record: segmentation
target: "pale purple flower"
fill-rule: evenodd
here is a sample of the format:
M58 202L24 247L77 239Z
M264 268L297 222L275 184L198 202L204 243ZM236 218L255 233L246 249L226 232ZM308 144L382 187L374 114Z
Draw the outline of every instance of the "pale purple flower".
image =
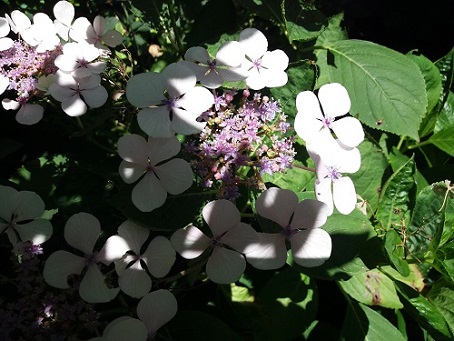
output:
M207 123L197 121L197 118L214 104L214 98L210 91L204 87L196 86L197 79L192 70L181 64L174 63L169 65L160 73L153 72L138 74L132 77L128 82L126 89L127 100L133 105L143 109L138 113L138 122L141 129L150 136L155 137L170 137L177 133L187 135L199 133Z
M43 117L44 109L41 105L37 104L33 104L27 103L27 98L20 102L8 99L3 99L2 104L3 108L7 110L15 110L19 109L15 117L17 122L24 125L32 125L38 123Z
M115 262L115 267L116 271L119 276L118 281L121 290L128 295L132 297L139 298L145 296L151 289L153 283L140 262L143 262L152 276L156 278L160 278L167 275L175 261L175 251L172 247L170 241L166 238L162 236L158 236L151 240L146 250L142 253L140 252L149 236L150 230L127 220L121 224L118 230L118 235L124 239L128 245L129 251L124 257Z
M242 67L249 72L246 82L247 86L255 90L261 89L265 87L277 87L285 85L288 81L288 77L285 70L288 66L289 59L285 52L281 50L268 51L268 42L264 34L260 31L254 28L247 28L240 33L239 40L244 49L246 57L242 63Z
M47 14L41 13L36 13L33 17L33 24L29 27L21 32L21 36L26 43L35 48L38 53L55 50L56 47L60 44L60 40L57 35L57 32L54 25L52 21Z
M185 61L180 62L193 70L201 84L209 88L214 89L219 87L225 82L233 82L242 80L246 78L248 73L241 66L244 59L244 51L242 45L238 42L230 41L222 44L216 54L215 58L211 57L206 49L199 46L189 48L184 55Z
M121 288L110 288L105 282L105 277L99 267L101 263L108 265L122 257L128 249L128 246L124 239L119 236L110 236L100 251L94 251L95 245L101 232L100 224L97 218L90 214L82 212L74 215L69 218L65 226L64 233L64 237L68 244L74 248L82 252L83 256L76 255L63 250L56 251L50 255L45 264L43 274L44 278L48 284L56 288L65 289L70 288L67 278L71 275L80 275L85 268L86 271L79 287L79 294L84 301L91 303L99 303L108 302L115 298Z
M70 37L74 40L77 41L83 40L87 35L87 31L91 24L90 23L87 18L83 17L78 18L74 20L75 13L75 9L73 5L67 1L58 1L53 8L53 12L55 17L54 23L56 30L58 34L64 41L68 41Z
M137 208L142 211L147 212L151 211L164 204L167 198L167 193L174 195L180 194L187 190L192 184L193 180L193 174L190 166L184 159L177 158L164 162L179 153L181 147L180 143L176 137L164 138L155 138L149 137L147 142L142 136L134 134L122 136L118 143L118 153L123 160L120 165L119 170L120 175L125 182L129 184L140 180L135 186L132 192L132 201Z
M14 245L20 242L24 242L29 241L35 245L42 244L51 237L53 230L51 223L46 219L40 218L44 212L45 206L43 201L36 193L28 191L23 191L19 192L12 187L0 186L0 233L6 232L10 242Z
M304 267L313 267L320 266L330 257L332 245L331 237L326 231L320 228L326 221L328 216L328 206L320 201L307 199L299 202L295 193L289 190L273 187L264 191L256 201L256 208L257 214L277 223L282 229L279 233L259 233L259 241L252 252L246 254L247 262L259 269L276 269L281 267L285 264L287 256L286 242L289 242L294 262Z
M12 31L17 34L21 34L32 25L31 20L23 13L18 10L14 10L11 14L11 17L7 14L5 14L6 19L8 22Z
M237 281L243 273L246 267L246 262L243 255L252 252L258 242L257 234L254 229L249 225L241 222L241 218L240 213L234 204L227 200L222 199L220 200L212 201L203 208L202 213L204 219L212 233L211 237L206 236L200 229L192 225L186 228L178 230L171 236L171 242L176 251L183 257L187 259L193 259L201 255L206 250L210 247L210 255L206 267L207 276L214 282L221 284L227 284Z
M53 98L60 102L63 110L68 115L73 117L85 114L87 110L87 105L91 108L97 108L103 105L107 101L108 95L107 90L100 84L101 80L100 76L96 74L92 74L91 76L82 78L75 78L69 74L66 74L62 72L57 72L57 77L54 83L49 86L49 91Z

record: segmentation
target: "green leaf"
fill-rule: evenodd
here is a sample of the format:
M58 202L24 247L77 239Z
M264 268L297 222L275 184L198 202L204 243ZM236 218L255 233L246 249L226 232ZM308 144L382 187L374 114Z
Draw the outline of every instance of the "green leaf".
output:
M404 276L408 276L410 274L410 270L408 264L404 259L405 255L405 251L404 247L405 247L400 236L394 229L391 229L386 232L385 237L385 249L391 262L400 274Z
M439 271L448 278L452 281L454 281L454 240L453 240L436 249L435 259L433 264L437 269Z
M387 181L383 187L379 201L377 212L377 218L384 229L387 230L391 228L402 226L403 221L408 221L409 215L409 204L410 202L409 193L414 184L415 163L412 157L409 160L395 171Z
M441 76L442 86L442 93L440 96L437 107L433 109L438 112L443 108L450 92L454 77L454 47L448 54L436 62L435 64L438 68Z
M285 173L281 172L270 175L266 173L262 175L262 179L265 183L270 182L279 187L285 189L289 189L297 193L305 191L314 191L315 173L298 167L298 165L302 165L302 163L298 161L295 161L292 168L287 169ZM309 165L313 167L313 164Z
M437 104L442 92L442 85L440 73L437 67L429 59L422 55L417 53L417 51L412 51L406 55L417 64L425 80L428 103L425 116L420 126L419 135L421 137L425 136L432 132L436 122L438 113L432 110Z
M394 146L392 148L392 152L388 154L388 160L394 172L398 169L410 159L408 156L402 153ZM416 185L417 190L415 191L418 193L423 189L430 185L418 169L417 170L416 168L414 177Z
M381 306L387 308L399 309L404 307L403 306L398 297L392 280L377 269L375 269L355 275L347 281L339 281L341 288L354 299L361 303L373 306Z
M290 43L296 40L299 41L307 41L315 39L319 35L320 35L323 29L327 25L328 21L325 15L313 6L306 3L292 0L284 0L282 3L282 11L285 23L287 35Z
M389 276L393 279L399 281L420 292L424 289L426 285L425 286L424 278L419 270L418 266L415 264L409 264L410 271L408 276L403 276L393 268L388 265L381 265L380 268L381 271Z
M324 48L328 49L326 67L320 66L320 73L329 82L339 82L346 87L351 98L352 106L350 111L354 116L358 115L359 120L368 126L396 134L408 136L419 141L418 129L427 107L427 98L424 79L418 67L408 57L386 47L365 41L357 40L343 40L335 42L324 44Z
M422 328L426 329L429 334L436 340L445 341L452 340L453 335L445 318L435 306L423 296L413 289L404 284L399 282L395 282L396 288L401 298L401 300L407 313L415 320L419 323Z
M274 276L269 280L261 291L258 298L267 322L258 332L256 340L289 340L303 333L310 324L315 318L317 311L317 288L314 280L307 276L296 271L292 268L287 268Z
M367 201L367 207L370 212L374 212L377 207L379 195L381 188L382 179L384 172L387 167L387 161L382 151L374 144L366 140L361 143L358 148L360 150L362 162L359 171L354 174L349 175L354 182L356 191L363 199Z
M275 99L279 99L283 112L293 120L296 114L296 106L295 97L301 92L307 90L312 90L315 82L315 67L308 61L302 61L291 65L286 71L288 76L288 83L284 86L270 89L270 93Z
M452 281L448 281L443 278L434 283L427 296L430 302L434 304L445 318L450 328L452 333L454 333L454 284Z
M328 280L339 279L347 280L352 276L359 273L363 273L369 269L367 267L359 256L361 250L366 241L375 236L375 231L366 216L358 210L354 210L350 215L344 215L337 213L333 213L322 228L328 232L332 239L332 252L331 256L325 263L318 267L312 268L304 268L294 263L291 257L288 258L287 262L300 271L314 277Z
M440 130L430 137L428 141L429 142L435 145L440 149L452 156L454 156L454 124L450 126L441 130Z
M247 9L248 13L252 13L262 18L282 23L281 2L283 0L243 0L237 3Z
M385 318L377 312L370 308L362 304L350 300L343 326L340 340L344 341L381 341L385 340L400 341L404 341L405 339L398 329Z
M436 133L439 131L454 125L454 92L450 91L446 100L441 110L436 123L434 131Z

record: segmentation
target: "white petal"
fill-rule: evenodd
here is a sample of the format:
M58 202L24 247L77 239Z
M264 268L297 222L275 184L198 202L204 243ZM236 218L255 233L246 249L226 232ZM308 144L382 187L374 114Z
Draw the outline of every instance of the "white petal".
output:
M34 192L26 191L22 191L16 193L10 200L14 203L11 207L13 208L19 222L26 220L34 219L40 216L44 211L45 206L43 201L39 195Z
M11 30L15 33L23 33L23 31L31 26L31 22L29 18L23 13L18 10L14 10L11 14L11 17L6 16L7 19L11 27ZM8 19L12 19L13 20L8 20Z
M201 72L198 70L194 70L197 76L197 78L204 87L211 89L215 89L219 87L223 84L224 80L223 79L219 73L218 70L212 70L205 68L206 71L204 72L200 75Z
M142 256L142 258L147 265L149 272L150 270L151 275L157 278L161 278L167 275L174 263L176 258L176 254L174 249L170 241L166 238L162 236L156 236L150 243L146 251Z
M4 221L9 222L13 213L15 208L17 207L16 200L19 200L20 196L18 194L19 192L13 188L8 186L0 186L0 197L4 200L0 200L0 216ZM44 209L44 201L43 203L43 211ZM43 212L41 211L37 216Z
M11 38L5 37L4 38L0 38L0 51L4 51L12 47L12 46L14 42ZM0 93L1 95L1 90Z
M82 90L81 93L84 100L88 105L88 106L92 108L96 108L100 107L106 103L108 96L107 90L102 86L98 86L98 87L92 89Z
M318 94L319 99L324 112L325 116L336 117L344 115L348 113L351 107L351 103L350 98L346 89L344 86L338 83L333 83L329 84L326 84L320 87Z
M8 35L10 31L10 27L6 18L4 18L0 17L0 37L6 37Z
M139 302L137 306L137 314L141 321L147 326L148 334L153 336L156 332L156 331L174 317L178 308L177 302L174 296L167 290L159 289L152 292L143 297Z
M59 250L51 254L47 259L44 266L43 275L44 278L47 283L52 286L61 289L65 289L70 288L67 282L68 276L75 274L78 275L81 273L86 264L86 259L63 250Z
M288 67L289 59L289 58L285 52L281 50L277 49L278 50L269 51L264 54L261 65L263 67L270 70L278 70L283 71Z
M217 69L218 72L222 80L228 82L234 82L238 81L243 80L248 77L249 73L244 70L243 68L239 67L238 68L226 69Z
M304 267L314 267L319 266L325 262L331 256L332 244L330 235L322 229L316 228L301 231L292 236L290 240L293 258L296 263Z
M96 265L92 264L88 266L87 271L80 284L79 289L79 294L83 300L89 303L104 303L109 302L114 299L117 295L120 289L118 288L108 288L105 282L105 277Z
M205 48L198 46L193 46L195 47L190 47L186 52L184 56L184 60L192 62L201 63L205 65L212 59Z
M114 320L104 329L103 336L100 340L115 341L122 341L126 340L131 341L146 341L148 336L148 332L146 327L144 323L137 319L129 317L124 316L118 318ZM95 341L95 339L90 339L90 341Z
M152 281L148 274L144 271L131 267L126 269L119 278L118 281L120 287L123 292L128 295L135 298L140 298L144 296L150 292L152 285Z
M71 89L68 87L62 86L56 83L54 83L49 86L49 91L52 96L53 97L58 101L62 102L62 101L66 100L75 96L75 91Z
M136 254L140 254L140 250L142 246L145 242L149 236L150 230L135 223L129 220L125 220L118 228L118 235L125 239L128 244L130 250L134 251Z
M121 161L119 168L119 173L121 177L125 183L130 184L135 182L148 170L145 166L125 161Z
M256 202L256 210L259 215L278 223L282 227L286 227L290 223L290 219L298 203L298 198L295 193L289 190L277 188L278 187L272 187L261 193Z
M309 228L318 227L324 225L330 212L329 207L321 201L312 199L305 199L296 206L292 220L291 225L293 229L305 229Z
M99 87L101 82L101 77L96 74L92 74L88 77L80 78L75 78L78 80L79 86L83 94L83 91L93 89Z
M32 125L38 123L43 117L44 109L41 105L24 103L19 110L16 115L16 121L21 124L28 125Z
M264 76L260 73L253 69L250 72L247 79L246 80L246 85L250 88L254 90L260 90L266 87L266 80Z
M92 215L84 212L82 212L73 215L69 218L65 226L64 235L66 241L73 247L83 252L87 255L92 254L95 244L101 232L100 224L98 219Z
M198 86L192 88L188 90L184 96L178 101L178 105L185 109L189 114L199 116L205 111L209 109L214 103L214 96L210 91L203 87Z
M197 114L193 114L185 110L176 108L172 110L173 114L173 118L171 124L171 131L176 132L180 134L187 135L197 134L201 132L205 126L207 122L198 122L197 118L202 112Z
M6 98L2 100L2 105L4 109L9 110L16 110L20 107L20 103L16 101ZM9 84L9 80L8 79L8 83L6 86L10 85Z
M100 61L98 62L93 62L87 65L87 69L92 73L97 74L101 74L105 69L107 65L105 62ZM95 49L98 51L99 53L99 49Z
M87 107L84 101L83 101L75 92L73 96L62 101L61 106L62 106L62 110L68 115L72 117L75 117L80 116L86 113L87 109Z
M0 96L5 91L9 84L10 83L9 78L6 77L2 75L0 75ZM2 102L2 106L3 104L4 99ZM7 109L6 107L5 109Z
M45 219L37 219L25 224L21 224L16 226L16 230L18 233L22 241L31 241L34 245L38 245L43 243L48 240L52 236L53 230L51 223Z
M216 54L216 60L219 65L224 65L232 67L236 67L240 66L245 57L245 52L242 44L236 41L229 41L222 44Z
M332 184L332 182L330 178L326 178L326 179L317 180L315 184L315 192L317 200L318 200L324 203L328 206L328 216L332 214L333 210Z
M104 17L98 15L94 18L93 23L93 27L96 34L100 36L106 31L107 27L106 20Z
M53 8L53 13L56 19L60 22L64 24L69 27L74 19L75 11L74 7L70 2L66 1L58 1Z
M264 270L277 269L285 265L287 255L287 251L285 243L285 238L283 234L276 234L258 233L259 241L253 251L245 255L247 262L257 269Z
M364 139L364 132L360 121L353 117L345 117L332 123L332 128L338 139L345 145L349 147L355 147L359 145Z
M264 78L265 86L269 88L284 86L288 81L288 77L285 71L272 69L268 69L270 70L265 70L261 71L262 77Z
M93 31L93 28L89 20L85 17L78 17L73 23L69 32L69 36L76 42L80 42L84 41L88 39L88 35Z
M323 123L319 120L323 120L323 116L320 108L320 104L316 96L311 91L305 91L298 94L296 98L296 105L298 111L295 119L294 127L296 132L301 138L307 142L311 142L315 140L319 132L323 127Z
M169 109L165 106L161 106L157 107L149 108L142 109L139 113L137 117L138 123L141 129L148 135L154 137L162 138L166 138L171 137L175 135L175 131L171 128L170 114Z
M196 83L196 77L192 70L182 64L178 63L172 63L167 66L162 72L162 74L165 78L166 88L171 98L176 98L186 93L194 87Z
M161 104L161 101L165 99L164 94L166 84L164 76L160 73L151 72L149 73L143 73L135 75L128 81L126 88L126 95L129 102L133 105L140 108L144 108L153 105Z
M146 140L141 136L137 134L128 134L122 136L118 141L118 153L121 158L126 161L130 163L134 163L145 167L149 163L147 162L148 156L148 145Z
M360 151L356 148L352 148L348 149L340 147L340 151L337 153L340 155L338 164L338 168L339 172L344 173L353 173L357 172L360 168L361 164L361 156Z
M177 158L155 167L155 172L160 180L162 185L169 194L175 195L180 194L187 190L192 185L194 176L191 167L188 162L182 159Z
M191 225L183 229L180 229L174 232L170 239L172 245L175 250L183 257L187 259L191 259L195 258L199 256L208 248L211 243L211 239L205 235L196 227Z
M212 254L210 256L206 265L206 272L209 279L216 283L221 284L227 284L235 282L240 278L244 271L246 267L246 262L243 256L235 251L230 250L223 247L215 247Z
M132 201L137 208L143 212L149 212L163 205L167 197L167 193L165 189L161 183L157 178L152 172L147 172L140 182L135 186L132 192Z
M149 137L148 140L147 150L147 154L150 159L152 165L155 165L174 156L178 154L181 148L181 145L178 139L174 136L168 138L155 138Z
M99 252L98 256L98 260L108 266L114 261L119 260L126 252L130 250L130 248L126 240L120 236L114 235L108 238L102 248Z
M245 53L250 59L255 60L263 56L268 48L268 42L264 34L260 31L254 28L247 28L241 32L239 37L239 41L243 46Z
M220 236L233 227L239 224L241 218L240 213L234 204L228 200L222 199L220 200L215 200L210 202L203 208L202 213L204 219L207 224L213 233L213 236L216 238Z
M345 176L338 179L333 182L333 198L334 204L339 212L346 215L350 214L354 210L357 200L356 195L356 191L352 180L348 177Z
M250 225L241 222L229 229L221 238L221 242L229 246L240 253L247 254L251 252L256 248L259 241L257 233Z

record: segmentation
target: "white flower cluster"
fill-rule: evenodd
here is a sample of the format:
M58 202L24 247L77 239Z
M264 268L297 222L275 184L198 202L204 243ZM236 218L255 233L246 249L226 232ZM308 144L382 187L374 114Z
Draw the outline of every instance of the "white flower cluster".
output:
M16 100L4 99L2 103L5 109L19 109L16 119L19 123L29 125L39 122L43 116L44 109L41 105L28 103L38 89L45 95L50 95L61 104L63 111L70 116L79 116L85 114L88 108L97 108L103 105L108 97L107 91L101 84L101 75L107 64L100 59L110 53L109 47L118 46L122 41L122 36L118 31L107 29L106 19L100 16L96 16L92 24L86 17L80 17L74 20L75 12L74 6L66 1L58 1L53 8L54 20L44 13L36 13L31 20L23 13L17 10L0 18L0 51L12 50L11 54L15 53L14 41L8 37L11 31L19 36L17 41L31 49L34 53L16 57L24 61L28 58L37 60L27 60L27 65L31 65L33 70L21 70L19 66L13 77L4 72L0 73L0 94L9 89L13 89L12 84L17 83L19 79L29 77L32 72L34 78L28 81L27 91L23 93L19 91ZM52 70L44 70L46 57L50 61Z

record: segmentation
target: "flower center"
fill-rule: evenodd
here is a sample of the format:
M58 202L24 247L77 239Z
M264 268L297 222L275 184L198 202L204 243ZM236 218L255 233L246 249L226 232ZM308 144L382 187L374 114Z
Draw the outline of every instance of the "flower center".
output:
M224 245L221 240L221 239L220 235L219 237L216 237L212 239L212 243L213 247L223 247Z
M331 179L333 181L340 179L342 176L343 175L339 172L337 167L331 166L329 167L328 168L328 175Z
M294 234L296 234L297 231L290 226L292 225L288 225L283 229L282 233L288 241Z
M92 264L96 264L99 263L98 254L98 252L93 252L92 254L88 255L85 256L87 264L88 265Z
M334 120L334 118L327 116L322 120L322 122L324 126L325 127L329 129L332 129L332 123Z
M262 67L262 58L259 58L257 59L253 61L252 60L253 68L256 68L258 72Z
M169 111L173 110L174 108L178 108L178 102L179 98L169 98L161 101L164 103L162 104L166 105Z

